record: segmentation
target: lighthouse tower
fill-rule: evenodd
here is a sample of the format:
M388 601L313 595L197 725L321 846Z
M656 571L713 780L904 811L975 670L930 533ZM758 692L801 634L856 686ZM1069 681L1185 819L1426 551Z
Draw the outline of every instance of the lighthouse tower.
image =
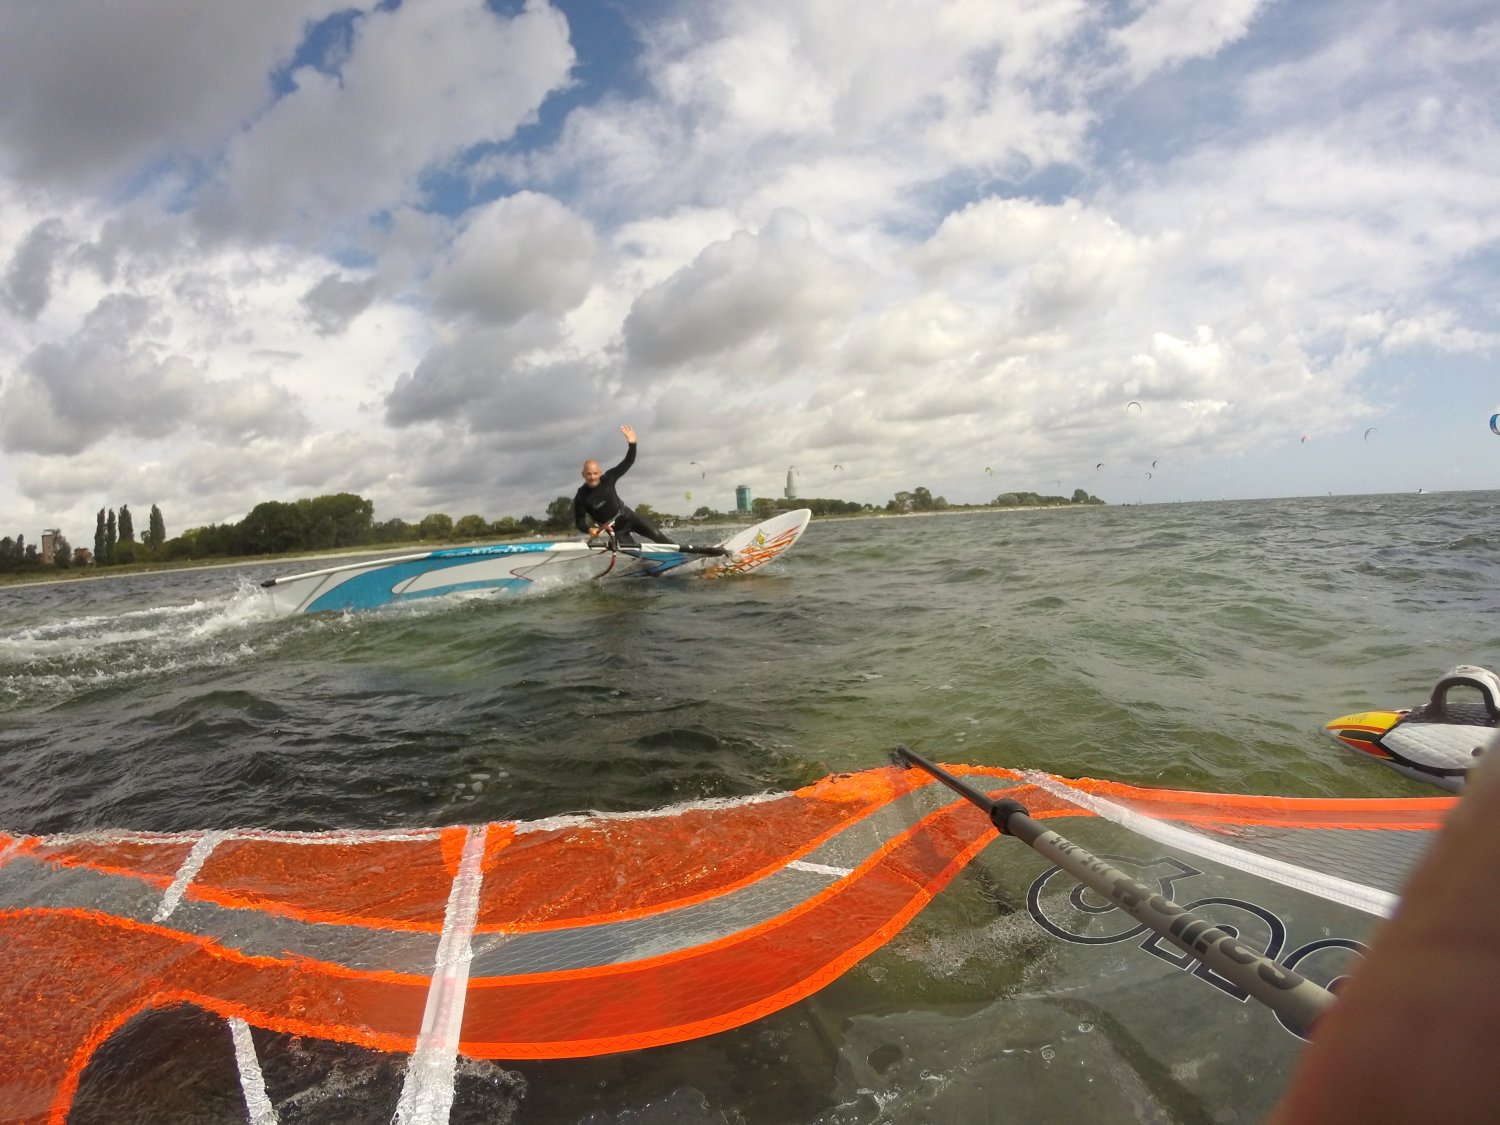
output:
M795 466L788 468L784 494L785 498L792 500L797 499L795 479Z

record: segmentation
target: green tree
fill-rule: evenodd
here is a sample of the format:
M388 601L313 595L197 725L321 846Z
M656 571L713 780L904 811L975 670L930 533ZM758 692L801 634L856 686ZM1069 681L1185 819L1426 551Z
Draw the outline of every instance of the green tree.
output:
M112 562L115 545L117 541L117 532L116 515L114 509L109 509L106 517L104 544L104 563Z
M185 535L172 538L164 542L160 549L160 558L171 561L189 559L194 557L192 540Z
M418 526L419 535L422 539L445 540L452 538L453 528L453 521L448 515L440 513L433 513L423 517Z
M911 507L913 511L921 512L932 511L934 504L932 494L925 486L919 486L912 491Z
M344 492L294 501L308 528L309 544L320 548L356 546L370 541L373 524L373 502L355 494Z
M96 528L94 544L94 555L96 563L102 565L106 560L106 545L105 541L106 523L106 510L102 507L97 514Z
M337 536L334 521L326 514L314 518L304 515L306 526L302 542L296 546L320 550L327 550L337 545Z
M385 543L409 541L418 538L417 527L399 518L393 518L372 527L371 537L374 542Z
M178 556L192 558L230 555L241 549L239 538L239 523L210 524L206 527L189 529L179 538L185 546L187 554Z
M9 537L0 538L0 571L14 571L37 568L40 564L40 554L36 546L26 544L24 534L18 534L14 540Z
M574 527L574 520L573 499L568 496L559 496L547 505L544 525L548 530L565 531Z
M777 509L774 499L763 497L757 497L752 500L751 507L751 513L757 521L763 521L772 518L776 513Z
M306 545L308 529L305 513L295 505L278 501L266 501L256 506L235 528L230 549L240 554L262 554L279 553L300 548Z
M70 567L72 562L72 548L65 536L60 533L54 537L53 544L54 560L53 565L58 569L66 569Z
M160 549L166 539L164 520L159 507L153 503L150 510L148 526L145 542L153 551Z
M119 513L119 542L134 542L133 518L127 506L122 504Z
M461 539L475 539L483 537L489 533L490 525L483 517L476 514L470 514L460 518L454 526L454 534Z
M862 510L862 505L856 502L825 498L800 498L792 500L780 499L777 507L782 510L791 510L799 508L807 508L816 516L822 516L857 512Z
M1083 488L1076 488L1072 495L1071 503L1078 504L1089 502L1089 494Z

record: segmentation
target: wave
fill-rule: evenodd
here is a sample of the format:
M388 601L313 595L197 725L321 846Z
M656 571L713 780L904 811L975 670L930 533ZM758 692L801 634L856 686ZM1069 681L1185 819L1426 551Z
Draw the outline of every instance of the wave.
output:
M276 648L288 634L262 628L275 617L267 600L250 582L243 580L227 598L125 610L111 614L95 613L31 624L0 636L0 705L61 699L76 694L177 674L188 670L227 667Z

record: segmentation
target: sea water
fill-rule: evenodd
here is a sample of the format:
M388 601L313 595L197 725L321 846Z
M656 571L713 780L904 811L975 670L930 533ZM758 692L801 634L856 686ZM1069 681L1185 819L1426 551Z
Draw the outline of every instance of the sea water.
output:
M1458 662L1500 667L1500 494L1468 492L993 512L815 521L790 554L761 573L726 582L626 580L528 597L480 595L410 603L379 612L287 618L272 615L257 583L307 564L259 564L0 588L0 828L15 832L429 826L637 809L795 788L830 773L882 765L896 741L936 758L1200 790L1350 797L1435 795L1327 739L1321 724L1348 711L1421 703L1439 675ZM989 1020L986 964L1009 962L1022 977L1034 931L992 908L962 876L902 935L831 988L734 1033L652 1051L570 1063L464 1063L453 1120L905 1121L933 1112L982 1113L987 1093L972 1082L956 1102L939 1093L977 1066L969 1023ZM388 1120L404 1059L287 1040L266 1075L282 1120ZM232 1075L185 1080L163 1062L183 1119L214 1119L220 1100L243 1117ZM985 1071L1002 1081L1014 1052L1060 1051L1091 1036L1072 1024L1019 1033L985 1053ZM192 1012L165 1013L117 1054L196 1035ZM84 1083L75 1119L130 1120L117 1089ZM1023 1099L1040 1112L1083 1112L1076 1096L1042 1101ZM1233 1108L1206 1106L1208 1119L1234 1120ZM1070 1076L1075 1096L1098 1076Z

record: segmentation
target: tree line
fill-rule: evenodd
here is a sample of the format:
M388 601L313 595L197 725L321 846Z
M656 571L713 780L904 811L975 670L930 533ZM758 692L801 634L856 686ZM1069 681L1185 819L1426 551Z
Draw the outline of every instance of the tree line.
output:
M308 551L320 551L415 542L517 537L572 528L572 497L560 497L549 506L545 519L529 515L491 520L474 513L455 519L445 513L431 513L414 522L399 518L376 522L373 518L374 501L348 492L289 501L265 501L255 506L241 521L193 528L164 543L158 557L167 560L261 555Z
M492 520L473 513L455 519L446 513L430 513L414 523L398 518L377 522L373 518L373 502L355 494L341 493L287 502L269 501L257 505L242 521L191 529L164 544L158 557L166 559L256 555L406 543L515 538L541 534L565 534L573 532L573 497L560 495L548 504L544 516L506 516ZM761 498L752 503L752 515L763 520L782 510L807 506L820 516L868 510L869 506L835 499L786 500ZM657 512L646 504L636 504L634 509L653 522L681 521L703 523L730 521L743 517L743 513L721 512L702 505L690 517Z
M166 540L164 519L158 505L152 504L150 511L147 531L137 543L132 515L127 504L118 510L101 508L98 513L93 553L82 547L74 548L62 532L52 533L50 561L44 558L44 551L35 544L26 542L24 534L0 538L0 573L50 568L63 569L91 564L106 565L133 562L153 557Z
M117 516L115 509L101 508L97 515L93 555L96 565L121 565L150 559L164 545L166 538L164 518L158 506L153 503L149 513L147 530L138 543L136 539L132 515L127 505L121 505Z
M1070 498L1060 495L1045 495L1027 491L1003 492L984 505L952 505L942 496L934 497L926 487L919 486L910 491L898 491L885 506L885 510L894 513L907 513L941 511L952 508L969 509L976 507L1046 507L1076 504L1103 504L1103 501L1080 488L1075 490Z
M19 534L14 538L7 536L0 538L0 573L39 569L43 566L40 552L36 544L27 544L24 534ZM66 562L53 562L55 566L66 567L72 563L71 549L63 539L64 554L68 557Z
M1101 505L1106 502L1078 487L1070 498L1059 495L1043 495L1032 492L1013 492L1001 493L990 503L994 506L1005 507L1055 506L1070 504L1080 504Z

